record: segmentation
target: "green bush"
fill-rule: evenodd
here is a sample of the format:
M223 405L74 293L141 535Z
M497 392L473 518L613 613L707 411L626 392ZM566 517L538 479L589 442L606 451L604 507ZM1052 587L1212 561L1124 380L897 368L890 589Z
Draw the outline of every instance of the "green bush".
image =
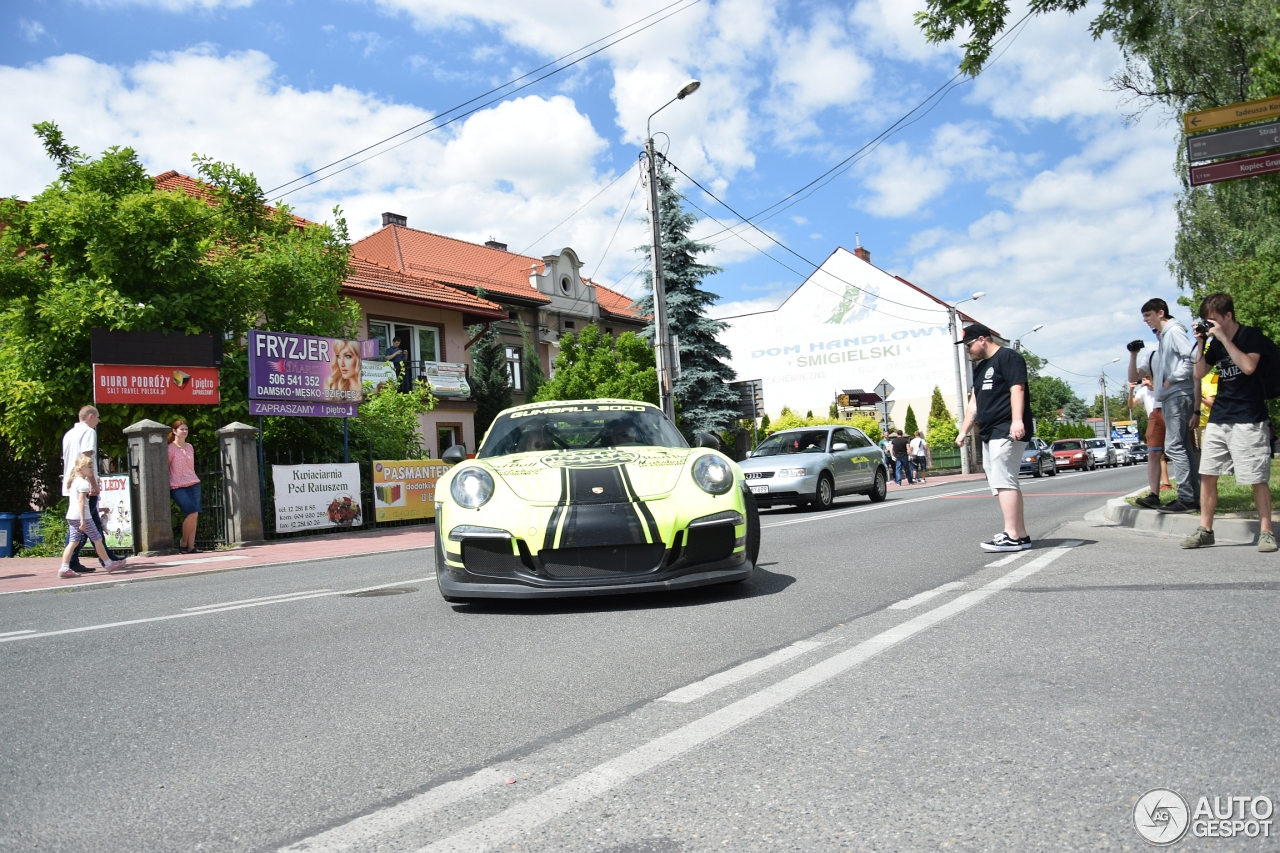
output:
M770 421L766 418L762 426L762 433L767 436L779 431L814 426L836 425L843 426L852 426L862 431L873 441L878 442L882 437L881 427L873 418L866 416L856 416L850 421L841 420L836 418L798 417L785 406L777 420Z

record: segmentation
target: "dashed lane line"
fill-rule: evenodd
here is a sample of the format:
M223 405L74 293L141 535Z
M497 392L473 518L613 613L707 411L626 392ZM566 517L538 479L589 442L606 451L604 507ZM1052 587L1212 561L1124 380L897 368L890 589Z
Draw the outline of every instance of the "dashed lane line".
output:
M291 598L321 593L331 592L331 589L321 589L280 594L213 604L193 606L194 607L183 608L184 612L228 607L236 605L260 602L268 602L279 599Z
M907 610L949 591L966 587L966 582L950 582L933 589L922 592L903 600L890 605L887 609L900 610Z
M821 646L825 643L817 641L800 641L763 657L749 661L737 666L676 690L660 698L659 701L679 703L688 703L704 697L718 690L747 679Z

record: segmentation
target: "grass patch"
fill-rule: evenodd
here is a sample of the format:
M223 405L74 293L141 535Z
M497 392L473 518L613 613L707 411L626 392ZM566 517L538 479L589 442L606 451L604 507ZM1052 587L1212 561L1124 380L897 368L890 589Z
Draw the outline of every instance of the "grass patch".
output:
M1249 485L1239 485L1232 474L1220 478L1218 482L1218 492L1219 498L1215 516L1227 513L1257 513L1253 495L1253 487ZM1273 496L1280 492L1280 465L1274 458L1271 462L1270 485ZM1163 503L1171 502L1176 492L1165 491L1161 494L1166 498ZM1126 503L1136 507L1135 498L1126 498Z

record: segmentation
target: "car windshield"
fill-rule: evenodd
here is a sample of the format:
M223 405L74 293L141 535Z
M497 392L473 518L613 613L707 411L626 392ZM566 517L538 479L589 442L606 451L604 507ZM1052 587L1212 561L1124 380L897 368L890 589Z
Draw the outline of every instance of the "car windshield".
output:
M760 457L806 453L821 453L826 451L826 447L828 432L824 430L814 430L780 433L776 434L760 444L753 456Z
M1104 439L1093 439L1086 442L1089 447L1094 448L1104 448L1106 445Z
M1083 444L1079 441L1059 441L1054 444L1054 450L1078 450L1083 449Z
M483 459L527 452L580 450L631 446L689 448L683 437L656 409L639 404L576 402L560 406L510 412L499 416L492 425L476 457Z

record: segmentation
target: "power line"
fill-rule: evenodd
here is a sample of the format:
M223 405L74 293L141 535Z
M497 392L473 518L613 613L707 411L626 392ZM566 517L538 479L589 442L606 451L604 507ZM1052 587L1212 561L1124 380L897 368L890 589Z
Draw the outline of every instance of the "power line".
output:
M404 130L277 187L266 194L271 196L278 190L305 179L426 125L439 120L440 116L446 115L482 99L561 61L658 15L662 16L579 57L517 87L475 106L384 149L280 194L280 198L308 188L447 126L570 68L702 2L702 0L678 0L661 9L537 69Z

